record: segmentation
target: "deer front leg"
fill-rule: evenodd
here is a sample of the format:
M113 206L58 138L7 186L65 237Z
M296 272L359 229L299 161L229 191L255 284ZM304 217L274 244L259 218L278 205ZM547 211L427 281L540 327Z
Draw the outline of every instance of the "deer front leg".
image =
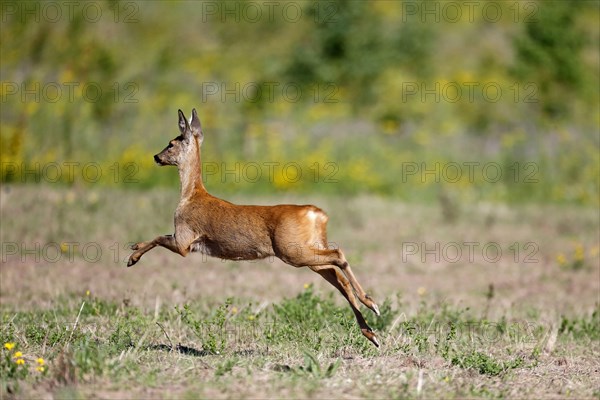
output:
M132 244L131 249L136 251L131 254L128 261L127 266L130 267L137 263L142 256L147 252L157 246L161 246L166 248L174 252L183 256L187 255L187 251L183 251L178 247L175 239L173 235L162 235L164 236L159 236L152 240L148 242L140 242L133 245Z

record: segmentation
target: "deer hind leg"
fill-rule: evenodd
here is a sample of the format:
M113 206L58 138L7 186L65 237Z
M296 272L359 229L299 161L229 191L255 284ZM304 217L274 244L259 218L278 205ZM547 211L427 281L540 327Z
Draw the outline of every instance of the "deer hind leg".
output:
M379 343L375 334L369 326L361 313L359 309L359 305L354 295L351 284L345 276L334 266L330 265L331 266L310 266L311 269L319 274L331 284L339 290L349 303L355 315L358 324L363 335L372 342L375 346L379 347Z
M325 213L318 209L313 210L316 217L312 218L313 222L312 237L309 238L308 243L315 243L309 247L308 252L314 256L312 261L304 265L310 266L321 265L333 265L337 266L341 269L353 288L361 302L379 316L380 312L378 307L374 300L367 294L357 280L344 255L340 249L332 249L328 248L327 233L327 225L328 219Z
M311 250L315 255L315 263L310 265L321 265L332 264L337 266L341 269L357 295L359 300L367 307L372 310L375 314L379 316L380 312L378 307L374 300L364 290L356 278L343 253L340 249L329 249L316 247L312 247Z
M178 247L176 243L175 239L173 235L165 235L163 236L159 236L152 240L147 242L140 242L133 245L132 244L131 249L136 251L130 255L127 266L130 267L137 263L144 254L152 249L157 246L161 246L166 248L174 252L185 256Z
M279 243L275 242L273 247L276 255L288 264L298 267L306 266L311 267L315 267L329 265L335 265L341 269L361 302L379 316L380 314L379 308L372 298L366 293L354 275L342 251L338 249L329 249L328 247L326 226L328 219L324 212L315 207L307 208L306 219L302 220L302 229L288 229L282 236L287 238L291 237L301 239L298 241L283 243Z

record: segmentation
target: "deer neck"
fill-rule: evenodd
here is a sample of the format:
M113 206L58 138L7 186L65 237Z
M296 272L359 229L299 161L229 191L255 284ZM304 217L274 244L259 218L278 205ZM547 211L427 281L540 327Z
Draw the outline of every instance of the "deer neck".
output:
M181 189L181 199L187 199L199 194L206 193L206 190L203 184L202 178L200 149L195 138L194 138L196 146L190 153L183 164L179 166L178 170L179 170Z

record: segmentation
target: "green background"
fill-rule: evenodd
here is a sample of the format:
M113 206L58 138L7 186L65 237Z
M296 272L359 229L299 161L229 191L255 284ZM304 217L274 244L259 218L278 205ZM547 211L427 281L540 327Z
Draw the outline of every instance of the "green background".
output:
M137 190L155 186L179 186L175 168L157 168L151 158L177 134L177 111L197 108L206 134L203 147L204 175L209 191L219 195L241 193L267 194L280 191L335 194L376 193L410 201L435 201L449 197L457 201L550 202L599 205L599 2L534 1L462 2L341 1L311 2L107 2L65 4L58 2L2 2L1 49L1 153L3 182L120 186Z

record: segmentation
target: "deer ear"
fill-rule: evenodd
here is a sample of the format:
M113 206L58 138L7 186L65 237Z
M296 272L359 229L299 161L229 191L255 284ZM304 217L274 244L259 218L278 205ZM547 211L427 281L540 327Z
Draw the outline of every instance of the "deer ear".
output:
M191 130L194 135L202 139L203 135L203 134L200 121L197 114L195 107L192 111L192 116L190 124Z
M178 111L179 118L179 122L178 122L180 130L180 132L184 135L185 135L189 128L189 126L184 114L181 110L180 108Z

